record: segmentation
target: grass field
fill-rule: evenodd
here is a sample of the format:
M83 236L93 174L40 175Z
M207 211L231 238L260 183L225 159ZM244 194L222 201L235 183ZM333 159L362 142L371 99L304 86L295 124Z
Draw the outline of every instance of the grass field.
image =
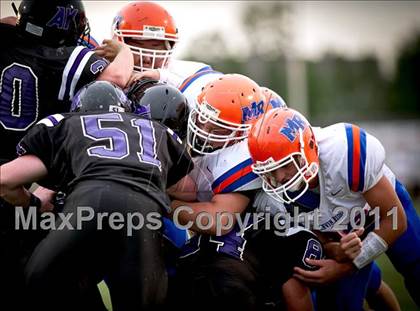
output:
M377 262L381 268L383 280L392 288L400 304L402 311L417 311L419 310L409 295L403 284L403 280L399 273L395 269L392 264L389 260L386 255L382 255L382 256L378 258ZM106 307L107 305L108 310L112 311L111 302L108 289L104 282L103 282L98 285L102 294ZM420 199L419 199L413 203L416 208L419 215L420 215Z

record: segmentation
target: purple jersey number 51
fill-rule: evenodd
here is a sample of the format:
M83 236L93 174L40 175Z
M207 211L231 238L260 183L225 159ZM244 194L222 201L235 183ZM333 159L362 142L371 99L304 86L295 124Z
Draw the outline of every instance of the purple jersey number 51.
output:
M84 136L96 141L106 141L109 143L89 148L87 152L89 156L94 156L102 158L117 159L122 159L128 156L130 153L128 136L124 131L118 128L109 126L103 126L101 121L108 121L123 122L122 116L117 113L110 113L106 114L81 116L82 126ZM140 162L146 163L157 166L160 170L161 166L161 162L157 159L156 148L155 130L151 121L144 119L133 119L131 122L131 126L136 128L139 135L139 150L137 154Z

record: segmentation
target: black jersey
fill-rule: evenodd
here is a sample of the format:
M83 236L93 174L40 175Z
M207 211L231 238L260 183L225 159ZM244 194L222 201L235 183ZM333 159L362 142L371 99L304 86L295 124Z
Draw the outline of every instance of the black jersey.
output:
M271 216L267 215L264 217L255 214L249 218L244 220L246 225L242 231L238 224L227 234L220 236L211 236L204 234L198 234L185 243L181 251L180 261L186 260L188 264L193 261L201 261L200 257L205 257L207 262L209 254L218 254L223 257L229 257L241 261L245 261L254 270L264 275L264 278L269 279L275 275L274 280L280 285L292 276L293 271L293 267L297 266L307 270L314 270L316 267L311 266L305 262L305 258L318 259L322 259L324 255L324 251L320 242L316 235L312 232L301 227L292 225L289 229L280 228L276 230L275 221Z
M238 306L242 309L249 310L265 310L263 304L277 305L283 284L292 277L294 270L296 266L306 270L315 270L317 268L306 263L305 258L318 259L323 259L323 248L315 234L298 226L279 230L274 227L274 220L267 214L266 217L259 216L255 218L251 217L247 222L244 217L245 225L242 231L238 224L228 233L222 236L211 236L204 234L198 234L186 242L181 250L175 282L171 289L170 297L178 303L178 297L184 297L183 293L188 293L189 297L188 301L182 300L183 310L195 310L197 305L201 302L206 301L204 310L213 310L222 306L227 310ZM281 310L276 308L272 310Z
M161 204L168 205L170 201L166 195L166 188L174 184L188 173L193 167L192 161L180 139L169 129L157 122L129 113L110 112L94 114L90 113L80 114L72 113L52 115L38 122L19 143L17 151L21 154L33 154L40 158L48 170L48 179L38 182L42 185L52 189L68 192L79 182L87 180L106 180L113 181L133 187L137 190L146 192Z
M0 36L6 45L0 51L0 134L1 141L0 156L0 163L14 159L16 155L15 151L16 145L28 129L40 119L54 113L70 111L70 99L80 87L94 80L108 64L106 60L95 55L94 52L84 47L67 47L53 48L38 44L32 40L28 41L18 33L16 27L0 23Z

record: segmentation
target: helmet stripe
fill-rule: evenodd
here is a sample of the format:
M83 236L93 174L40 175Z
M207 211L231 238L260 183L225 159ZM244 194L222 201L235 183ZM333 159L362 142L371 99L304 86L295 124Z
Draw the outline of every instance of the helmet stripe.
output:
M363 191L364 185L366 157L366 132L362 129L357 126L349 124L345 125L348 147L348 183L351 190L355 192L359 191Z

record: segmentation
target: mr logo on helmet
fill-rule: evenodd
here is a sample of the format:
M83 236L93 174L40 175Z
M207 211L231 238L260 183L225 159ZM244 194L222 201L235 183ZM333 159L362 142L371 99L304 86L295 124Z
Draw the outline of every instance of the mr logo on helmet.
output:
M260 101L259 103L253 102L247 107L243 107L242 110L242 122L247 122L253 119L258 119L263 113L264 115L264 101Z
M294 115L294 116L286 121L286 126L285 126L280 129L280 133L284 135L290 142L293 142L296 138L297 134L299 133L299 129L303 131L305 128L305 123L298 115Z

